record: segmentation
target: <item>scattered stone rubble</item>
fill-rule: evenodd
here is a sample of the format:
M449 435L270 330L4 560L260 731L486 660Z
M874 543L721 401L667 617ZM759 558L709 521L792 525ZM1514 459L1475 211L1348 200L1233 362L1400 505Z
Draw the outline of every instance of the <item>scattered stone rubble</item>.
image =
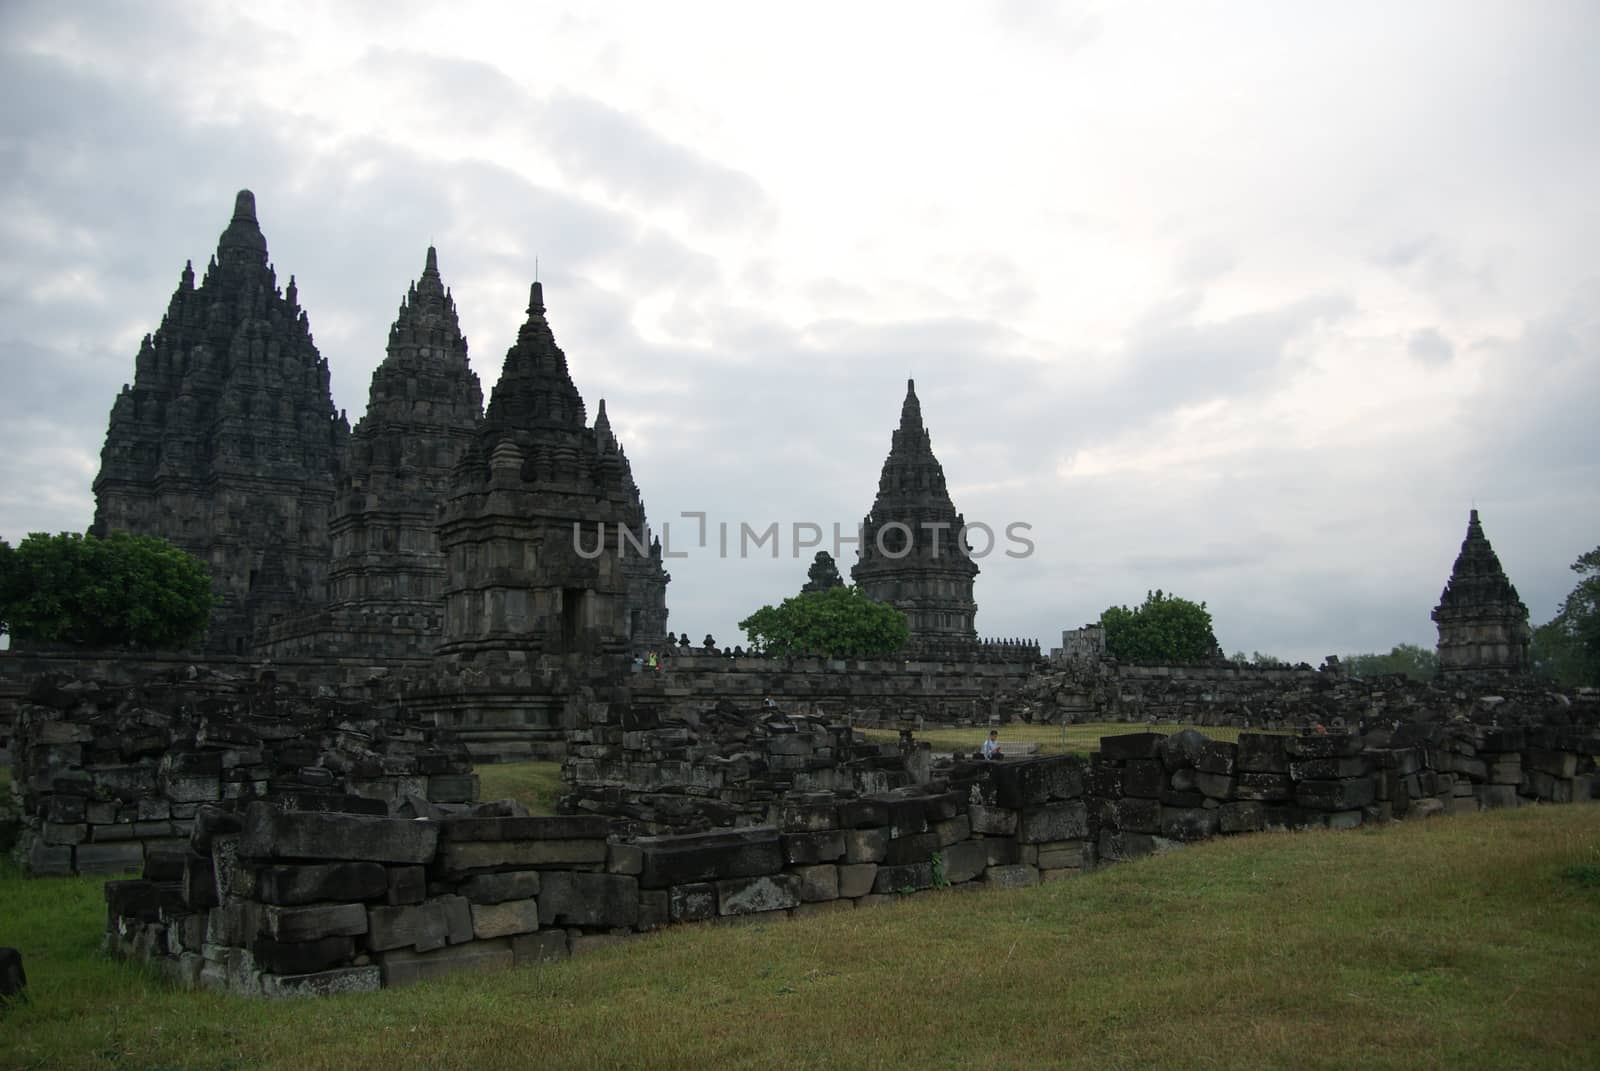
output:
M408 803L463 804L477 799L477 782L464 751L447 735L364 701L307 694L279 686L272 676L241 677L194 669L176 676L113 688L64 678L39 678L19 705L12 748L13 790L20 803L22 828L16 851L27 873L37 876L122 873L145 864L151 852L184 846L203 804L273 797L305 809L345 806L347 795L383 814Z

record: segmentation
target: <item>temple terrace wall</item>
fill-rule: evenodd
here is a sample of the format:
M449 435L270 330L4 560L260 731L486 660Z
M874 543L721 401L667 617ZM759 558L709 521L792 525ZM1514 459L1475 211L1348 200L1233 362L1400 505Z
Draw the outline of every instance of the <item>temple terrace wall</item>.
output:
M1424 725L1371 736L1241 734L1238 744L1217 743L1194 732L1107 737L1090 763L1075 757L949 764L929 783L857 798L797 793L771 803L768 824L716 832L628 839L604 816L391 818L287 811L260 800L233 812L207 811L186 844L149 853L142 878L107 883L109 947L118 955L153 963L184 985L271 996L378 990L461 970L506 967L563 957L673 924L743 916L772 919L869 906L895 897L951 886L1019 887L1071 877L1100 864L1182 846L1213 835L1314 827L1346 828L1391 819L1592 796L1594 739L1556 730L1502 730Z

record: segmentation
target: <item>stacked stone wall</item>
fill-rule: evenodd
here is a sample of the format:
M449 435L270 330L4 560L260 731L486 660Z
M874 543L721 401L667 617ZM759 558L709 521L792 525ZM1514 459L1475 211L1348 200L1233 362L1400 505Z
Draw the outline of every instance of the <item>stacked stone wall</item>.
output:
M18 705L11 749L12 789L21 824L16 850L26 872L39 876L122 872L142 866L153 851L183 844L202 805L264 797L287 798L304 807L348 806L351 798L381 814L413 800L463 804L476 799L477 783L465 752L448 735L400 717L395 709L368 701L304 693L270 679L242 678L191 668L176 677L118 686L50 676L36 680Z

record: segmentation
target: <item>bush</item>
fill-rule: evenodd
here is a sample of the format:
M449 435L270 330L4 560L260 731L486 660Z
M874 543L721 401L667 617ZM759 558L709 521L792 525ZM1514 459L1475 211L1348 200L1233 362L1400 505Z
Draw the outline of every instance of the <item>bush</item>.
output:
M1100 619L1108 652L1122 662L1154 664L1200 662L1216 657L1219 651L1212 627L1212 618L1204 603L1197 603L1156 590L1148 593L1144 604L1134 611L1123 605L1106 608Z
M776 607L766 605L739 623L749 639L752 649L773 655L812 654L841 658L889 655L904 646L910 634L906 616L892 607L867 598L855 586L841 586L818 592L810 592L791 597Z

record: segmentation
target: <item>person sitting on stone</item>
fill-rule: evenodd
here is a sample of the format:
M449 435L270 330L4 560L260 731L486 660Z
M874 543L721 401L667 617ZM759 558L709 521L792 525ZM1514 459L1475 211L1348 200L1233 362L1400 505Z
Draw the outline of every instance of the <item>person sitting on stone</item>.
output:
M987 760L994 760L1002 758L997 730L991 730L988 737L984 742L982 748L982 757Z

